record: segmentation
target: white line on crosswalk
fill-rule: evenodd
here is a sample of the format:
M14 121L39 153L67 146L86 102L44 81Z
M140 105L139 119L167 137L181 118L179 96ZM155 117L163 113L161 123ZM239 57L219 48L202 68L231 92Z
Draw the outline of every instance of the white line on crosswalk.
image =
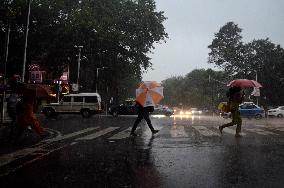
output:
M281 131L283 132L284 131L284 127L280 128L277 128L274 130Z
M75 139L76 140L91 140L106 134L115 130L119 128L120 127L111 127L104 129L89 135Z
M194 129L204 136L208 137L211 136L220 136L220 134L216 133L217 132L211 131L212 130L205 128L207 127L201 126L192 126Z
M49 145L50 143L66 139L77 136L84 133L98 129L100 127L94 127L90 128L84 129L83 130L76 132L64 135L65 136L60 136L42 141L43 144L38 145L34 147L18 150L12 153L10 153L3 155L0 156L0 167L5 165L17 159L33 153L37 151L41 151L44 147Z
M227 127L223 129L223 132L226 133L230 134L235 135L236 131L230 128ZM245 136L246 134L242 132L241 134L240 132L240 135ZM218 127L214 127L219 130L219 127L217 126Z
M170 130L171 137L175 138L188 137L188 135L185 131L184 126L175 126L175 129L173 126Z
M70 138L84 133L98 129L100 128L98 127L90 127L92 128L87 128L80 131L78 131L73 133L67 134L63 136L58 136L60 137L53 138L46 140L43 141L46 143L48 143L62 140Z
M122 131L116 134L109 138L108 139L112 140L116 140L128 138L130 135L131 128L129 128L127 129Z
M254 128L245 129L248 131L253 132L254 132L258 134L265 135L279 135L277 134L269 131L265 131L261 129Z

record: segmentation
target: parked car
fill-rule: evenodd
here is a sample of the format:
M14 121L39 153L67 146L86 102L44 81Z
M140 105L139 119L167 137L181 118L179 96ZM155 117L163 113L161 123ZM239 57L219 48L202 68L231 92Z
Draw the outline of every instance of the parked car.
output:
M243 103L239 105L240 116L250 118L261 119L263 117L265 117L265 114L264 109L255 104L251 102L247 103ZM229 112L227 113L223 112L219 114L224 118L228 118L231 117L231 112Z
M122 104L116 105L112 105L108 110L111 115L115 117L117 117L119 115L136 115L137 113L137 109L135 105L135 101L131 100L126 100L128 101L124 101Z
M157 105L154 107L154 111L150 114L157 115L155 114L160 115L170 116L174 114L174 110L166 106L162 105Z
M265 117L265 113L264 109L255 104L251 103L243 103L245 104L241 104L239 108L241 116L250 118L261 119L263 117Z
M97 93L79 93L77 94L71 94L63 96L62 100L58 103L53 103L47 104L43 106L41 111L47 117L49 117L53 116L57 114L66 113L78 113L82 115L82 116L86 118L91 116L92 114L101 113L102 111L101 98L99 94Z
M282 118L284 117L284 106L279 106L279 107L272 109L268 110L268 116L273 116L277 117Z

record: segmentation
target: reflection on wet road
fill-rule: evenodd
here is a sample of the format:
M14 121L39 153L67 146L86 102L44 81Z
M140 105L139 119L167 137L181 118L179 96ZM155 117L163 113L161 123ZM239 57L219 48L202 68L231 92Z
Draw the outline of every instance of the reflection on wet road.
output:
M62 117L56 120L44 120L45 126L57 133L55 137L44 140L35 145L5 154L0 156L0 182L4 187L19 186L25 182L35 187L157 187L282 187L283 183L284 165L283 166L284 154L284 120L275 119L252 120L244 119L242 138L234 138L235 127L226 128L221 136L218 129L218 125L231 121L216 117L203 116L177 117L151 116L152 122L154 127L160 130L158 134L153 136L147 126L142 123L141 127L137 130L138 137L129 137L130 129L135 119L133 116L123 116L116 118L101 116L82 121L72 117Z

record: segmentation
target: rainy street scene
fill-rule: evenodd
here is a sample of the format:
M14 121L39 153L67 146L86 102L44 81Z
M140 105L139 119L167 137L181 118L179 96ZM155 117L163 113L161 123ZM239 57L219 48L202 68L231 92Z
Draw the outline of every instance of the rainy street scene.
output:
M182 0L176 1L162 0L3 0L0 3L0 185L4 188L25 186L29 187L52 188L70 187L79 188L91 187L100 188L138 188L241 187L258 187L280 188L284 187L284 23L284 2L276 0L229 1L209 0Z

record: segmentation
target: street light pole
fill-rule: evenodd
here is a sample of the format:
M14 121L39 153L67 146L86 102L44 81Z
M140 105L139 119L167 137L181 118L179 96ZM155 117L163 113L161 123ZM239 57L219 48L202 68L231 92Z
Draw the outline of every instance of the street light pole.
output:
M256 81L258 81L258 75L256 70ZM257 102L257 106L259 102L258 100L258 96L256 96ZM259 89L259 88L258 87L258 89Z
M73 47L78 48L79 51L78 56L78 63L77 78L77 83L76 81L78 88L79 86L79 82L80 72L80 68L81 54L81 48L82 50L83 46L76 46L76 45Z
M31 0L28 0L28 9L27 18L27 22L25 32L25 38L24 53L23 61L22 76L22 82L24 82L25 78L25 74L26 60L26 56L27 46L28 38L29 26L30 18L30 14Z
M100 68L95 69L97 70L96 73L96 82L97 80L96 87L96 93L98 93L98 76L99 70Z
M9 48L10 34L10 24L9 22L7 33L6 50L5 55L4 70L4 74L3 79L4 83L3 83L5 88L4 89L2 97L2 104L1 108L2 107L1 111L2 117L1 115L2 119L1 120L2 124L4 123L5 115L4 102L6 98L6 83L7 85L6 80L7 68L7 64L9 52Z

